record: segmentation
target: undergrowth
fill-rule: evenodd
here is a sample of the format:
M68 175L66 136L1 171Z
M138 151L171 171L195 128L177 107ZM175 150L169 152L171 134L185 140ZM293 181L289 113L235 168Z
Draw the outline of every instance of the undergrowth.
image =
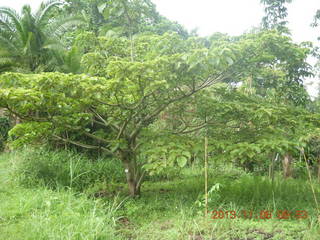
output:
M204 214L204 182L201 167L191 167L183 169L179 175L169 176L163 179L149 177L142 187L142 195L137 199L127 198L127 189L119 163L99 160L93 161L85 157L69 152L51 152L42 149L35 151L28 150L0 155L0 179L2 183L0 189L0 239L69 239L88 239L103 240L107 239L164 240L179 239L214 240L296 239L317 240L320 235L317 213L309 184L305 179L293 179L283 180L278 173L273 182L267 176L257 176L226 164L211 166L209 173L209 209L208 218ZM277 212L286 210L293 213L302 210L308 213L307 219L277 219ZM214 210L226 212L235 211L239 217L232 219L226 217L219 219L212 219ZM269 219L261 219L258 214L262 211L269 211L273 216ZM245 219L239 215L243 211L253 211L254 217ZM315 181L316 197L320 199L320 189Z

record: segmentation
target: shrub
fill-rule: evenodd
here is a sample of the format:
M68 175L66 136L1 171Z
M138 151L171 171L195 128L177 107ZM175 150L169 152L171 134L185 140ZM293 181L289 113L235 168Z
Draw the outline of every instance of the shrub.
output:
M88 159L87 157L68 151L50 151L44 148L40 149L24 150L15 154L19 155L13 161L14 167L13 176L21 185L29 187L44 185L52 189L69 187L77 191L82 191L97 182L104 182L108 183L113 182L120 182L125 181L125 176L120 163L115 159L110 159L102 158L94 160Z

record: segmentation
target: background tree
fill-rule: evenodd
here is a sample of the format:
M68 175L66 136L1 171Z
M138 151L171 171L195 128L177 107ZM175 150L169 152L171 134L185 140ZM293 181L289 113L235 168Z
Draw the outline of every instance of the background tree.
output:
M265 6L265 10L266 16L263 17L262 21L262 25L264 29L275 29L281 32L285 33L289 33L289 29L286 26L288 22L285 20L288 15L286 4L286 3L290 3L293 1L291 0L260 0L262 4L266 5Z
M149 0L136 0L132 1L124 0L97 0L83 1L67 0L68 5L65 6L61 11L65 14L70 14L74 12L84 15L87 20L87 26L81 30L83 30L95 33L96 36L116 35L129 37L142 32L149 32L157 34L163 34L166 32L171 31L176 32L182 36L186 37L189 35L187 30L179 24L171 21L158 13L154 4Z
M0 41L1 45L0 50L0 57L2 61L6 59L16 66L32 72L37 71L50 71L54 69L54 65L59 65L59 51L64 48L60 41L61 36L71 27L82 22L80 18L72 16L67 17L52 15L52 12L62 4L60 1L52 0L41 4L38 10L33 14L29 5L24 5L20 16L14 9L4 7L0 8Z
M226 82L232 85L237 86L241 85L242 89L248 93L254 94L266 98L273 98L275 102L280 102L297 105L306 105L310 100L309 96L305 88L303 83L306 78L313 76L312 67L307 61L308 56L310 56L312 49L307 45L294 43L289 36L284 36L280 33L274 30L267 31L257 31L245 34L238 37L231 37L224 35L216 35L211 37L211 44L217 46L223 49L225 45L236 44L240 47L238 53L241 57L235 66L240 74L232 76Z
M293 43L290 38L273 30L246 34L240 37L229 37L225 35L213 35L208 45L219 46L222 52L226 45L238 44L237 56L241 56L233 66L239 74L235 74L225 80L226 86L212 89L207 96L203 94L190 101L174 108L168 108L167 114L175 131L188 134L184 129L186 125L200 127L206 124L211 141L215 143L211 148L216 149L213 155L219 158L228 159L235 162L252 172L255 166L267 166L275 153L280 153L284 158L286 150L293 154L297 155L299 144L304 144L299 139L308 134L304 132L307 120L300 121L299 118L304 119L303 115L313 114L304 108L312 102L303 84L304 79L312 74L310 65L306 62L311 48ZM190 110L191 114L185 112Z

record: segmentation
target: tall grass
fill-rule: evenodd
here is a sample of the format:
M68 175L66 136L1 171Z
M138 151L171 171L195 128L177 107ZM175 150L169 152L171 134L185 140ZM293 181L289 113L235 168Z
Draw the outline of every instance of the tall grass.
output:
M23 240L27 239L34 240L42 239L46 240L51 239L67 240L86 239L90 240L103 239L116 239L115 228L116 215L115 212L117 208L110 204L103 204L97 201L90 201L84 196L76 196L71 192L66 191L56 192L42 189L30 190L15 189L15 192L9 192L10 196L0 197L1 204L0 209L1 214L0 223L0 233L1 239L10 239L14 240L19 239Z
M85 156L68 151L49 151L44 148L40 149L27 149L17 152L11 153L9 157L12 168L13 166L12 176L20 185L27 187L44 186L51 189L70 188L77 191L82 191L98 182L112 183L125 181L125 176L123 172L122 167L119 161L115 159L100 158L92 160Z
M51 240L77 240L82 239L89 240L120 239L116 233L117 212L121 203L118 199L108 202L103 202L100 200L91 200L82 194L76 194L70 190L52 190L39 187L26 189L18 185L9 177L10 164L6 157L13 155L0 155L0 179L1 183L0 188L0 239L17 240Z

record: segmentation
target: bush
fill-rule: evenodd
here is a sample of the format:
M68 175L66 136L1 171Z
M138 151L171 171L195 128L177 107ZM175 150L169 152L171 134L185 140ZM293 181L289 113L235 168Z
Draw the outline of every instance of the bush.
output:
M69 187L77 191L82 191L98 182L103 182L107 183L114 182L121 182L125 181L125 176L120 161L113 159L102 159L92 160L78 154L68 151L51 151L44 149L32 150L24 150L15 154L18 156L13 161L14 166L13 177L22 185L28 187L43 185L52 189Z

